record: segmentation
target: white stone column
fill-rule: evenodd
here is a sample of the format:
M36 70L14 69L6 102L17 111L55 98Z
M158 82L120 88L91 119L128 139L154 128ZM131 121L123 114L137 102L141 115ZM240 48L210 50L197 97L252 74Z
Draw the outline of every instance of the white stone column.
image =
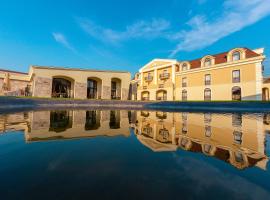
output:
M158 76L157 69L155 69L154 72L154 84L157 84L158 80Z
M174 65L176 64L172 65L172 80L173 84L175 84L176 74L175 75L176 69L176 65Z

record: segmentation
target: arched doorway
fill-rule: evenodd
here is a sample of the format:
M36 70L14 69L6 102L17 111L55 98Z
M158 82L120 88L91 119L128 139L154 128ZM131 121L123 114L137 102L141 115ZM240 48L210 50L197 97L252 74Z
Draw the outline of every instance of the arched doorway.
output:
M262 100L265 101L269 101L269 88L263 88L262 91Z
M157 90L156 96L156 100L162 101L166 101L167 99L167 91L163 90L159 90L158 92Z
M55 98L73 98L73 82L75 82L71 79L66 77L54 77L52 83L52 97Z
M117 78L112 78L111 81L111 99L121 99L121 80Z
M141 100L144 101L149 101L150 99L150 93L147 91L143 91L145 92L142 92L141 96Z
M92 77L87 79L87 98L90 99L101 99L102 82L101 79L94 77Z
M237 86L236 86L232 88L232 100L239 101L241 101L242 98L241 93L241 88Z

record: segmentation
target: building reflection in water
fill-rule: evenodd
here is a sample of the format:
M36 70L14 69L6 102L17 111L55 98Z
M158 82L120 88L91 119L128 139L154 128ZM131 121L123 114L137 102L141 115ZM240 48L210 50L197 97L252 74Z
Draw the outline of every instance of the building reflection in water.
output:
M70 128L72 128L72 112L70 111L51 111L50 114L50 126L49 131L59 132L63 132Z
M96 130L100 128L100 112L102 111L97 111L93 110L95 111L86 111L86 115L85 130Z
M52 140L69 139L84 138L102 136L106 136L110 137L117 136L123 136L127 137L130 136L128 112L126 111L114 111L112 112L108 110L91 111L77 110L63 111L35 111L23 113L4 115L0 116L0 134L2 133L14 131L24 131L25 135L25 140L28 142Z
M203 114L191 113L173 113L151 112L134 112L137 113L137 117L133 119L131 127L134 127L134 132L140 142L148 148L155 152L170 151L175 151L178 149L194 152L201 153L207 156L211 156L228 163L239 169L243 169L248 167L255 166L265 169L268 159L267 154L269 157L266 147L267 144L266 137L270 129L269 123L265 123L267 116L253 115L245 115L240 113L228 114L221 114L207 113Z
M130 127L134 129L134 132L138 140L145 146L155 152L173 151L182 150L199 153L210 156L228 163L239 169L255 166L265 169L268 159L269 153L269 141L265 138L269 137L270 123L270 114L256 115L249 115L236 113L232 114L221 114L207 113L203 114L195 113L177 113L145 111L128 111L90 110L86 111L82 110L69 110L67 111L35 111L24 113L4 115L0 116L0 133L15 131L24 131L26 141L30 142L67 139L86 138L101 136L130 136Z

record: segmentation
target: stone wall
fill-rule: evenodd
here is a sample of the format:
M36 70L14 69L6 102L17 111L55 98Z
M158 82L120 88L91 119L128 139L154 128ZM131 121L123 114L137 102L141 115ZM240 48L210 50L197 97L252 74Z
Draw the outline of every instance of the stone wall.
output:
M2 86L3 88L3 79L0 78L0 95L3 95Z
M88 84L84 83L75 82L75 93L74 97L80 99L86 99L87 97L87 85Z
M73 127L72 125L73 129L75 127L80 127L85 125L86 119L86 114L85 110L76 110L74 111L73 112Z
M111 99L111 87L109 86L103 86L102 95L102 99Z
M129 93L129 89L123 88L122 89L122 100L128 100Z
M30 133L31 131L44 130L49 130L50 124L50 111L34 111L32 114L30 121L31 123L31 128Z
M12 80L10 80L10 91L16 91L21 90L25 91L25 89L29 83L28 81Z
M37 97L51 97L52 89L52 79L50 78L39 77L35 77L34 88L33 95Z

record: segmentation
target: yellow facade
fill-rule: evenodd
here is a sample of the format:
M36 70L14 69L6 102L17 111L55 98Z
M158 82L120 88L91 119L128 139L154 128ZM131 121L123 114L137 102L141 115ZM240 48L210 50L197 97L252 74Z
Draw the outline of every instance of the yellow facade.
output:
M207 113L203 114L199 113L176 113L160 112L136 111L136 121L133 125L134 131L139 141L154 152L175 151L178 149L205 154L207 156L211 156L229 163L237 168L241 169L255 165L261 168L265 169L269 158L265 154L265 137L269 130L269 126L263 118L270 117L267 115L256 118L241 114L224 114ZM222 121L222 126L219 125Z
M251 50L242 48L237 48L225 53L210 56L206 56L201 59L190 61L164 60L160 59L155 59L142 68L140 70L137 79L139 86L138 85L137 98L139 100L149 100L153 101L162 100L175 101L188 100L192 101L211 100L262 100L263 92L263 71L262 62L264 61L265 57L262 49ZM163 95L159 95L162 90ZM150 75L150 79L146 78ZM206 82L206 75L208 79Z
M129 87L131 76L129 72L115 71L93 70L69 68L36 66L31 66L28 73L21 73L4 70L0 70L0 95L13 96L24 96L44 97L48 98L53 97L71 98L84 99L117 99L126 100L128 99Z

